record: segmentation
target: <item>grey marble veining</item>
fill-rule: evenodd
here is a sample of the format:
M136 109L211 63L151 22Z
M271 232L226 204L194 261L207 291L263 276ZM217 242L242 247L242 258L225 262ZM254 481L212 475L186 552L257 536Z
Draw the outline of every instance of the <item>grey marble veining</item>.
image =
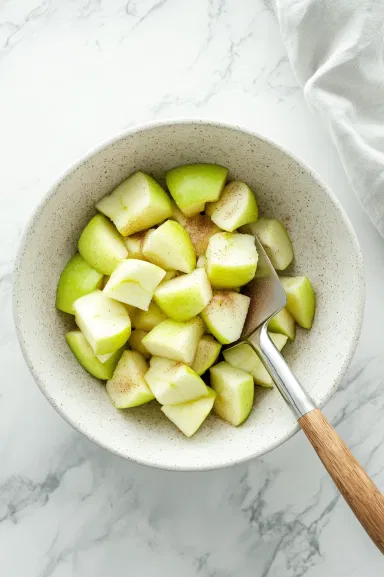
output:
M11 312L12 263L24 224L36 203L59 174L80 155L111 134L143 120L173 116L206 117L243 124L280 141L313 166L336 192L351 218L363 248L367 275L367 305L362 337L349 373L325 412L379 485L384 490L384 431L381 423L384 406L384 341L382 337L384 262L384 243L369 222L350 189L333 146L320 119L308 109L290 69L273 13L263 0L55 0L14 2L0 1L0 177L2 208L0 215L0 359L3 370L0 397L0 576L35 577L154 575L218 577L319 577L382 576L383 560L354 519L301 434L263 458L231 469L198 474L175 474L143 468L110 455L73 431L52 409L35 386L18 349Z

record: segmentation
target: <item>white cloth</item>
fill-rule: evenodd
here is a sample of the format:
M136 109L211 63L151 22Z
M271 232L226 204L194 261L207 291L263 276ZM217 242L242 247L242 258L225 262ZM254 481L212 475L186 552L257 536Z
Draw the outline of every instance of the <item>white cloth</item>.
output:
M318 108L328 123L346 172L355 191L374 224L384 237L384 0L272 0L291 64L309 103Z

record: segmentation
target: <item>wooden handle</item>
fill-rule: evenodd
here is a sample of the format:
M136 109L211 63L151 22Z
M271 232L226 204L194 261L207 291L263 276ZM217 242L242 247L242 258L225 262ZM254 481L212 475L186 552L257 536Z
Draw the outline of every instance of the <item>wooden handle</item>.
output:
M300 425L344 498L368 534L379 549L384 555L384 497L351 453L347 446L328 422L319 409L314 409L299 419Z

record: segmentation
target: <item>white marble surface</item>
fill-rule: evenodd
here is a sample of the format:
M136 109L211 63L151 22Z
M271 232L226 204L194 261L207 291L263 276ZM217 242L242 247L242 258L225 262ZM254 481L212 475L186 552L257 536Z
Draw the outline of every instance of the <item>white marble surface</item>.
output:
M309 110L291 72L273 13L259 0L0 0L0 249L0 359L3 376L0 387L0 576L25 577L119 577L125 575L202 577L342 577L383 575L383 560L354 519L301 434L262 459L227 470L201 474L174 474L142 468L110 455L73 431L52 409L35 386L19 351L12 320L11 302L13 258L25 221L51 182L79 156L108 136L142 120L175 116L206 117L238 123L260 131L287 146L313 166L337 194L354 224L365 255L367 278L367 308L362 337L348 376L325 411L383 490L384 486L384 454L382 417L384 406L384 341L382 337L384 265L384 242L373 228L352 193L325 127L313 111Z

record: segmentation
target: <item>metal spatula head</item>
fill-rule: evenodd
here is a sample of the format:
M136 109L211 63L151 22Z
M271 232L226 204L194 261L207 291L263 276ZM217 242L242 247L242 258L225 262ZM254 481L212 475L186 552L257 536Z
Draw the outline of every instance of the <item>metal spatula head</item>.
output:
M250 224L242 227L240 232L253 235L255 239L256 248L258 253L258 264L255 278L243 288L242 293L250 297L250 305L245 323L242 332L241 339L246 339L260 327L264 323L272 317L286 305L286 294L274 269L254 230L254 225Z

